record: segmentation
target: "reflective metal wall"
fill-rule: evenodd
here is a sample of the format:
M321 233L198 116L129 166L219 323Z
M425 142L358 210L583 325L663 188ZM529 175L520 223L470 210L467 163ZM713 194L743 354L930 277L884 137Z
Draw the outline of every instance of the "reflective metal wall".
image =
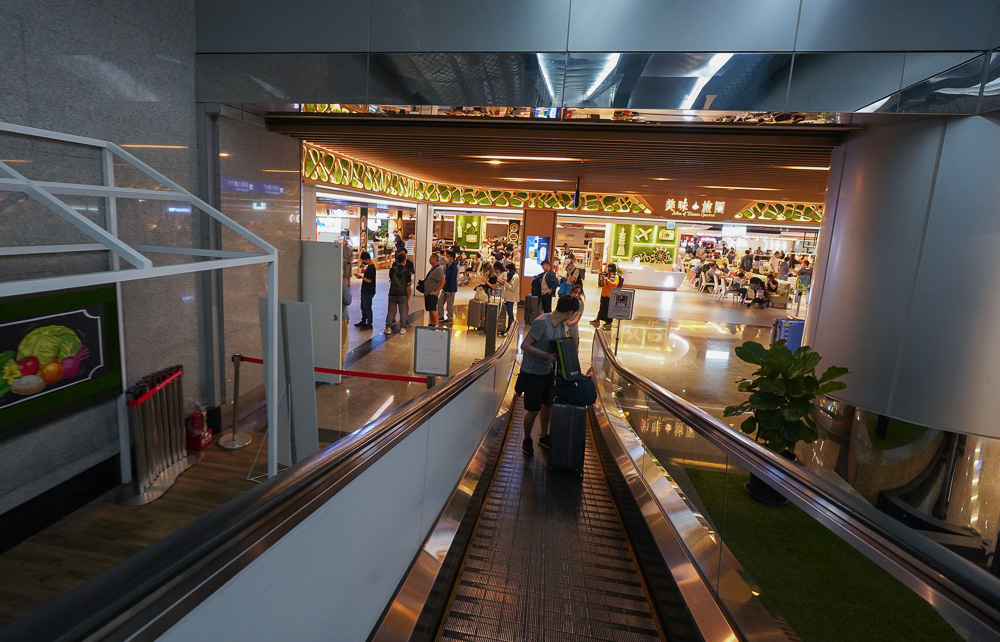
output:
M819 271L826 275L815 284L807 324L808 339L828 363L850 367L846 388L837 397L854 405L892 417L955 432L1000 436L996 421L1000 411L1000 396L995 393L1000 355L1000 290L993 286L992 264L1000 234L996 205L1000 200L1000 121L989 116L924 120L871 128L855 133L834 152L824 225L825 250L819 259Z
M200 101L465 105L774 111L868 111L975 114L996 104L979 98L987 59L1000 44L1000 0L968 0L957 7L930 0L766 0L750 3L727 0L669 3L658 0L560 0L551 2L446 0L430 3L411 0L308 1L291 10L260 0L203 0L197 3L198 93Z

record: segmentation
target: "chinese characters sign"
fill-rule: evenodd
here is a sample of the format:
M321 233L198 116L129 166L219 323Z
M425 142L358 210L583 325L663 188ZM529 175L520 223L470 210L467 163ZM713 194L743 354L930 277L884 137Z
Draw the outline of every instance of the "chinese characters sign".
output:
M725 201L705 200L690 200L686 198L679 199L671 198L666 200L664 210L666 215L670 215L681 216L691 218L714 218L717 216L725 214L726 205Z

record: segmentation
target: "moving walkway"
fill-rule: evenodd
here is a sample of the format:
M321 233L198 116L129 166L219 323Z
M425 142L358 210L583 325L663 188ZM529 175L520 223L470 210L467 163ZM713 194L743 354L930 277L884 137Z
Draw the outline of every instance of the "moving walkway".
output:
M769 452L694 406L631 372L614 357L600 331L593 342L592 369L600 394L592 412L583 474L547 470L542 450L527 458L520 451L522 407L510 388L516 355L513 333L492 355L274 479L236 499L1 631L0 639L354 640L441 639L775 640L809 638L809 623L777 597L777 587L729 527L740 516L724 508L737 503L737 481L750 472L789 498L796 509L885 577L881 597L893 606L879 617L901 627L928 617L957 638L993 639L1000 630L1000 594L996 580L833 486ZM807 577L834 613L852 612L851 595L822 595L829 578ZM653 453L639 437L651 429L677 437L672 451ZM817 567L785 569L800 576ZM841 639L836 624L826 639ZM721 510L715 490L722 479Z

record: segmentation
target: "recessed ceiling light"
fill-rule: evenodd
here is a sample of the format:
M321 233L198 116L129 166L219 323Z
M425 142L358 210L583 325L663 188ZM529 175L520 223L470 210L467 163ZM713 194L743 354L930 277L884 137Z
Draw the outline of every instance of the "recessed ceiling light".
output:
M568 183L575 182L570 180L557 179L537 178L527 178L509 177L504 178L499 178L498 180L512 181L517 182L547 182Z
M0 162L9 163L29 163L33 162L31 160L17 159L0 159Z
M650 180L665 181L675 180L676 179L670 178L653 178Z
M765 191L781 191L777 188L764 188L756 187L734 186L723 186L707 185L703 185L702 188L714 189L735 190Z
M581 162L585 159L580 158L560 157L528 156L514 156L492 155L480 155L471 157L492 160L513 160L536 161Z
M229 157L231 153L221 152L219 154L220 157Z
M265 169L261 172L280 173L291 173L298 174L300 170L292 170L270 169Z
M487 161L487 162L492 165L497 165L502 164L502 161L494 159Z
M828 171L831 167L825 166L775 166L779 168L798 170Z

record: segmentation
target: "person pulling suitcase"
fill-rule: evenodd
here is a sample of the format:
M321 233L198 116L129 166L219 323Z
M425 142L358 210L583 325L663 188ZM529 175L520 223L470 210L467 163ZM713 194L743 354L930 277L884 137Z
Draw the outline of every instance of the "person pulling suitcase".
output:
M523 452L527 455L534 454L534 444L531 436L536 418L540 416L539 447L550 448L549 430L552 393L554 380L553 371L557 359L555 341L566 338L565 323L578 309L579 302L569 295L558 298L555 311L541 315L533 321L521 344L523 355L521 367L515 385L515 393L524 395L525 412L523 425L524 435L522 446Z

